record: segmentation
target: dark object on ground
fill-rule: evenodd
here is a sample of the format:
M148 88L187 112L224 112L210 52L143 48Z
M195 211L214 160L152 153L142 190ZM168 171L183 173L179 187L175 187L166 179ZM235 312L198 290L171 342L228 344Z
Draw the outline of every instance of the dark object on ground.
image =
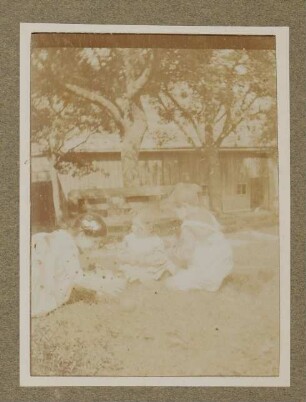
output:
M107 234L107 228L106 224L100 215L93 213L85 213L78 217L75 223L75 228L83 231L86 235L93 236L106 236Z

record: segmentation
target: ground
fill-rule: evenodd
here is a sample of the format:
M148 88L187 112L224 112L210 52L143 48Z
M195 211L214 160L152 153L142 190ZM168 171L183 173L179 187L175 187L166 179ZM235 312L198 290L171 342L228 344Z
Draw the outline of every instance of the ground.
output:
M44 317L32 319L31 368L32 375L84 376L278 376L279 344L279 268L278 227L261 228L247 234L242 231L226 234L232 243L234 254L234 271L217 293L211 293L199 290L186 292L169 291L159 282L144 286L136 283L130 285L117 297L108 296L97 298L93 293L76 291L72 295L69 303ZM103 261L111 266L111 252ZM257 236L259 232L266 235Z

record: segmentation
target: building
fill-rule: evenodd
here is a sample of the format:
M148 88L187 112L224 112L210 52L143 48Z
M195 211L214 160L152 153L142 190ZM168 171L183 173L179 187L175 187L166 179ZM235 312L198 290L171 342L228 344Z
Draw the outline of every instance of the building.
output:
M219 153L222 182L222 196L223 212L249 211L258 208L269 210L277 209L278 190L277 185L277 167L275 155L275 149L271 147L233 146L226 145L220 148ZM117 194L123 185L120 150L120 136L113 134L94 134L84 143L81 138L76 138L70 143L66 143L66 154L61 158L63 162L78 163L79 167L83 163L90 163L94 170L86 174L58 173L58 177L62 194L64 200L68 201L72 194L83 193L89 190L99 190ZM152 137L146 133L143 141L138 161L141 184L144 188L165 187L169 188L177 183L187 181L199 184L202 188L204 200L208 206L208 164L204 153L198 148L193 146L182 138L175 138L157 146L152 141ZM48 158L41 152L32 153L32 190L31 201L34 220L41 221L46 214L46 210L50 211L51 221L54 214L52 204L52 189L48 167ZM129 198L137 199L137 188L136 193ZM80 146L76 146L76 141L80 141ZM74 152L68 152L72 147Z

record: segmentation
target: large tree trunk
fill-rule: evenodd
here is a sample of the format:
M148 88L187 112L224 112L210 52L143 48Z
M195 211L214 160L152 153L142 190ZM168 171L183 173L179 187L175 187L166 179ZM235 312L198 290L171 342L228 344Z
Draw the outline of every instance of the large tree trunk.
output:
M60 194L58 176L57 171L55 167L56 161L56 156L53 154L50 159L50 173L52 186L52 190L53 202L55 213L55 218L56 222L55 222L57 226L61 224L63 219L63 215L60 203Z
M223 207L222 202L222 184L221 169L219 155L219 151L218 147L214 146L210 146L207 150L208 168L208 185L209 201L210 207L214 212L218 214L222 212Z
M124 139L122 143L121 158L122 171L123 179L123 183L124 187L139 186L140 184L140 175L138 161L139 153L143 137L147 127L146 119L144 114L138 107L134 107L133 116L133 120L128 128L124 134Z
M130 138L126 137L127 138L123 141L121 153L121 163L122 169L123 183L124 187L132 187L140 185L140 177L138 164L139 148L136 142L132 142Z

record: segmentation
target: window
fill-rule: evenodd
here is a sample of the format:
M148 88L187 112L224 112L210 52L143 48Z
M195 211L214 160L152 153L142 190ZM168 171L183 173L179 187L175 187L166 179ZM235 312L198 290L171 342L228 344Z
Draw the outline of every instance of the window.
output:
M237 194L240 195L246 195L246 191L247 187L246 184L238 184L237 187Z

